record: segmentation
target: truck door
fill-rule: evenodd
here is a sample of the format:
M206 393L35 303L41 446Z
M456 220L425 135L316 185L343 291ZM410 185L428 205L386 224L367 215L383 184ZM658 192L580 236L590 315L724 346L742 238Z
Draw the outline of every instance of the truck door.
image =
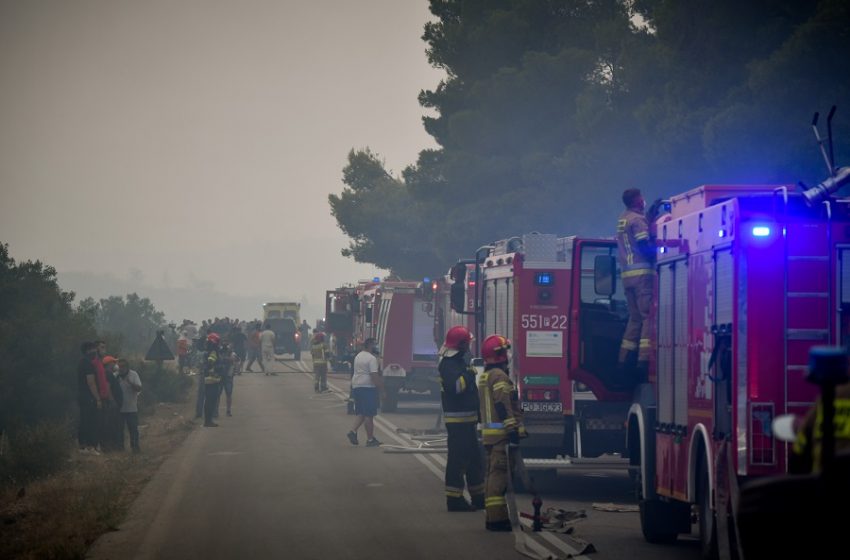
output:
M713 313L714 319L711 329L714 344L708 366L710 383L703 389L706 391L705 398L713 398L714 406L714 438L725 439L730 437L733 425L732 420L732 410L733 402L732 395L733 331L732 327L734 308L734 264L731 248L717 251L714 255L714 300Z
M614 279L613 293L598 293L595 272L598 268L597 259L603 259L615 262L616 246L612 244L604 244L582 243L578 263L580 280L579 285L579 324L581 348L579 363L582 368L601 380L609 391L615 391L625 388L618 374L618 354L624 330L628 319L627 306L618 271Z

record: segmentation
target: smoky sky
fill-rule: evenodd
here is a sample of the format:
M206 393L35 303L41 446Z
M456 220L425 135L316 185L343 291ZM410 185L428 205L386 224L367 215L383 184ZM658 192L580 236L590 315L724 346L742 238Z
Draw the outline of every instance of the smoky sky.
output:
M423 130L417 93L437 85L443 74L427 65L422 30L430 15L425 0L292 1L234 0L54 1L0 0L0 241L9 243L15 259L42 259L62 272L141 276L152 285L190 286L193 282L211 282L218 291L241 295L268 294L321 301L325 289L379 273L371 266L357 264L338 253L348 243L328 211L327 195L342 191L341 174L349 149L370 146L396 175L433 141Z

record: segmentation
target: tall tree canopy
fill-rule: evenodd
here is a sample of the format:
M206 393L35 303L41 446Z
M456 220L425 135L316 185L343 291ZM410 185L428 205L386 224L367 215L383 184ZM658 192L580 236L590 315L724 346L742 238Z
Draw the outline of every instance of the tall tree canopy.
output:
M670 196L701 184L724 183L817 181L826 174L807 125L813 111L838 103L844 107L836 119L837 161L850 164L850 56L850 3L843 0L696 0L685 3L670 0L430 0L435 20L425 25L428 61L446 71L446 80L418 97L421 104L437 113L422 120L440 148L424 151L398 178L388 175L377 155L369 150L350 153L342 195L329 197L335 218L353 243L343 253L409 277L437 273L483 244L532 230L562 234L610 235L623 188L640 187L648 197Z

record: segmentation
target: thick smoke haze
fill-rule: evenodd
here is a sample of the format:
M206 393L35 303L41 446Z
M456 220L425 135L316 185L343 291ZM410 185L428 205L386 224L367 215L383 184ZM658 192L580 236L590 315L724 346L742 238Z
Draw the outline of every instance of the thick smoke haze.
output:
M341 173L349 149L369 146L386 158L387 166L397 173L433 142L422 128L417 92L437 85L442 75L427 64L421 29L430 16L425 0L293 1L21 1L0 1L0 237L17 260L40 259L58 268L62 288L75 290L79 297L121 295L127 286L136 286L173 320L210 315L255 316L264 298L307 300L311 305L308 320L319 316L324 289L382 273L339 255L347 241L328 212L327 194L342 190ZM178 304L188 288L207 295L190 306ZM210 311L195 316L197 306Z

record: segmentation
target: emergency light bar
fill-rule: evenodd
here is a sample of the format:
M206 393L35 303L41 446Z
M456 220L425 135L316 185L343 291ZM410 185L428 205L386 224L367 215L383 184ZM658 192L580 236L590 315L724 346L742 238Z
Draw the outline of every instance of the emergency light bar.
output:
M771 231L768 226L754 226L752 229L752 235L755 237L766 237L770 235Z

